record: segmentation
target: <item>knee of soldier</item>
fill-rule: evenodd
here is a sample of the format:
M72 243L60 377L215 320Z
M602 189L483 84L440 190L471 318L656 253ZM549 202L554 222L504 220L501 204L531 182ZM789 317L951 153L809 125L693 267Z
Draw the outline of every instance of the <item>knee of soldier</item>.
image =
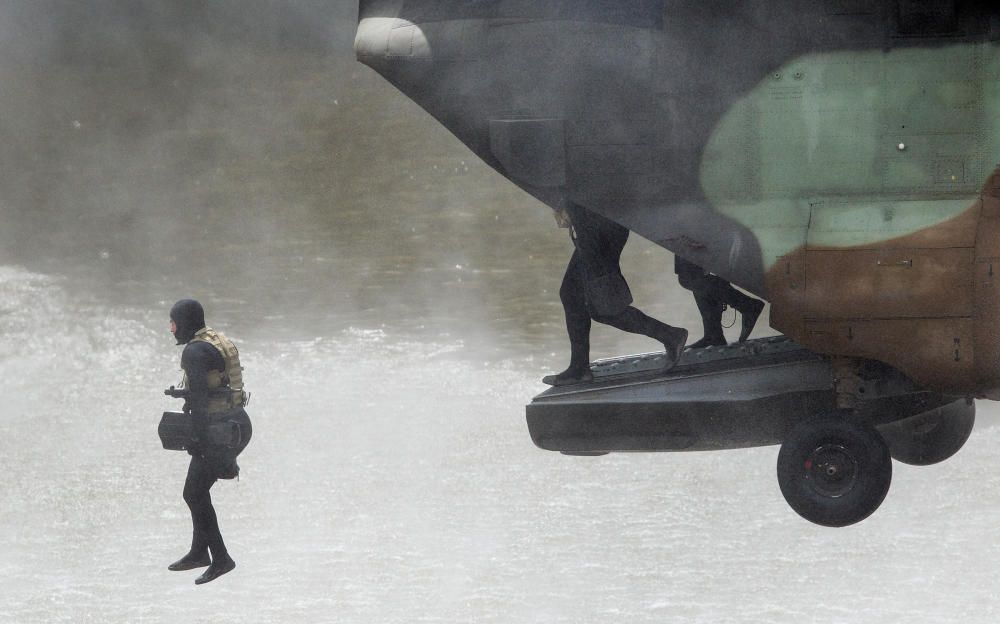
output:
M185 484L183 492L183 499L189 506L193 506L199 503L205 497L205 491L201 488L189 482Z
M591 314L591 319L597 322L608 325L612 325L614 320L618 317L614 315Z

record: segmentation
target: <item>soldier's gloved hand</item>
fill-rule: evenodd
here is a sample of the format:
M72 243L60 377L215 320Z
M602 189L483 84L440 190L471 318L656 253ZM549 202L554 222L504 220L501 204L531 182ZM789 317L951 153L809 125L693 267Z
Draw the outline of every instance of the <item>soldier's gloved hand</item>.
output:
M569 216L567 212L562 206L558 208L554 209L554 216L556 223L559 228L569 228L572 224Z

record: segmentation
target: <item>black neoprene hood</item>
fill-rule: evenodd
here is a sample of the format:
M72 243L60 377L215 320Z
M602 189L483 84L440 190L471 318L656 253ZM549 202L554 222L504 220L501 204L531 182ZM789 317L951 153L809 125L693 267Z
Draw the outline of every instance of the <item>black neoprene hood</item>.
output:
M204 312L203 308L198 301L191 299L183 299L176 302L170 310L170 318L176 325L175 337L178 345L186 344L193 338L196 332L205 327Z

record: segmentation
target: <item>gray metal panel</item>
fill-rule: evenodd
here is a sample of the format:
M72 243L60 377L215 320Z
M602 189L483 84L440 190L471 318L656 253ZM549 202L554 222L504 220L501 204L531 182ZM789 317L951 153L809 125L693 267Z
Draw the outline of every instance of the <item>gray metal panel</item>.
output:
M526 409L527 424L534 443L542 449L575 453L642 451L716 450L779 444L794 425L806 419L838 411L834 374L828 357L820 356L783 337L771 337L726 347L685 351L676 368L663 372L663 353L640 354L593 362L594 382L552 388L535 397ZM868 375L864 390L866 397L854 411L854 417L878 425L906 418L954 400L921 390L892 369L878 365Z

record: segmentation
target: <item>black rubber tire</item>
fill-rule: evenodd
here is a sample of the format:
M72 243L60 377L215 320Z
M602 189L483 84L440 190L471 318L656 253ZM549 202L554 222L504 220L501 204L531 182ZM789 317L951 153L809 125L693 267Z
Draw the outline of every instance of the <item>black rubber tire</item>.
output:
M856 523L868 517L879 507L888 492L891 481L892 464L888 446L877 431L869 425L855 422L836 416L825 416L799 424L793 429L782 444L778 455L777 474L780 489L788 505L805 519L817 524L830 527L842 527Z
M975 423L975 406L963 399L919 415L879 427L880 432L888 445L893 459L910 465L925 466L941 462L958 452L969 438Z

